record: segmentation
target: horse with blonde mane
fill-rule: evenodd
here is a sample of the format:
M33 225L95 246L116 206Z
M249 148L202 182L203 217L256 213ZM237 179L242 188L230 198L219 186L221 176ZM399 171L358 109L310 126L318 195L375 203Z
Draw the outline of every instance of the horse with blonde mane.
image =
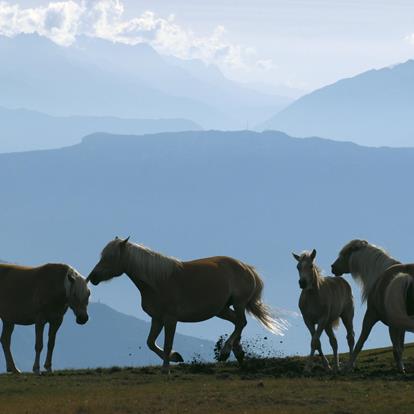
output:
M314 262L316 255L316 251L314 248L311 252L304 252L299 255L292 253L294 258L298 261L297 267L299 274L299 285L302 290L299 301L299 306L305 323L311 335L311 350L308 362L305 368L306 371L310 371L314 355L317 349L326 369L331 369L328 361L323 353L320 341L320 337L323 331L325 331L329 339L334 355L334 370L339 371L339 365L338 346L334 330L339 325L339 318L341 318L347 331L347 338L350 356L352 355L354 343L353 318L354 316L354 304L352 292L350 285L343 278L326 277L322 276L321 272Z
M96 285L125 273L141 292L143 310L151 317L151 326L147 342L148 347L163 360L163 369L168 370L170 362L183 362L183 357L172 349L177 322L198 322L210 319L215 316L231 322L235 325L234 330L225 343L220 354L220 360L226 360L232 351L239 362L243 362L244 352L240 343L242 332L247 323L245 314L246 310L255 317L270 331L280 333L283 327L283 323L272 316L269 308L261 300L263 282L253 267L231 257L213 257L184 262L153 251L144 246L129 242L129 238L124 240L116 238L106 245L102 251L100 259L88 277L92 284ZM156 340L163 328L164 330L164 349L157 347Z
M404 374L405 370L402 358L403 354L405 335L406 331L414 332L414 264L402 264L387 253L382 249L363 240L352 240L342 248L337 259L332 265L332 271L337 277L349 272L361 284L363 301L367 301L367 307L363 322L362 331L350 360L349 369L353 368L357 357L375 324L380 321L389 327L389 332L393 347L393 353L398 370Z
M87 307L90 293L85 279L73 268L64 264L53 264L49 263L39 267L27 267L9 264L0 264L0 319L4 322L0 341L5 355L7 372L17 373L21 372L16 368L10 348L11 338L15 324L22 325L30 325L35 324L35 331L36 335L35 348L36 355L33 370L35 374L40 374L40 357L43 346L43 333L45 325L49 322L49 333L47 354L44 367L50 373L52 369L52 357L57 332L63 320L64 315L69 307L73 310L78 324L85 324L88 319Z

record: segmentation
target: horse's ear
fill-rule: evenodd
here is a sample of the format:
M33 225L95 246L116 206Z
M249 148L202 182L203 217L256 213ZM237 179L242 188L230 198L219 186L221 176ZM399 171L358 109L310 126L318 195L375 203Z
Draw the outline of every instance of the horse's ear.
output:
M128 242L130 238L130 237L129 235L126 239L122 240L120 244L122 249L124 247L125 247Z
M316 249L313 249L310 256L312 260L312 262L315 258L317 253Z
M292 253L292 254L295 260L296 259L299 263L300 259L300 256L296 254L293 252Z
M114 240L118 240L120 238L117 236L115 236Z

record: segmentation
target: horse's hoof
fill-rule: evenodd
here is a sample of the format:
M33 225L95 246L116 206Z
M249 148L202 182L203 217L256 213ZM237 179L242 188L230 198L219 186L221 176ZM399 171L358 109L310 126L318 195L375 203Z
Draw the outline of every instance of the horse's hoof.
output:
M343 372L346 373L351 373L353 372L355 367L354 368L354 364L348 363L348 365L347 363L343 369Z
M166 366L162 366L161 373L167 375L171 374L170 373L170 366L168 365Z
M41 374L40 369L38 368L33 368L33 372L35 376L36 375L40 376Z
M184 362L184 360L182 356L177 352L172 352L170 355L170 362L179 363Z
M234 354L236 358L236 359L241 366L244 361L245 354L244 351L242 351L240 352L234 353Z
M21 374L21 372L18 368L14 367L14 368L7 369L7 372L12 374L17 375Z
M47 373L49 374L53 372L52 367L46 367L47 366L44 367L46 372Z

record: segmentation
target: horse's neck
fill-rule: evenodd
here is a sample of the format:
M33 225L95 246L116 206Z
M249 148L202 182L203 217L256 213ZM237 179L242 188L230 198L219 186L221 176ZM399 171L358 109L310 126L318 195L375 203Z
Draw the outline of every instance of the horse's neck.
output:
M314 273L313 288L314 289L318 291L324 282L325 281L325 277L321 275L320 270L318 269L314 269Z
M362 284L363 295L363 300L366 300L378 279L389 267L395 264L401 263L381 251L377 251L376 254L372 254L368 259L356 253L356 257L351 257L351 273L354 279L359 280Z

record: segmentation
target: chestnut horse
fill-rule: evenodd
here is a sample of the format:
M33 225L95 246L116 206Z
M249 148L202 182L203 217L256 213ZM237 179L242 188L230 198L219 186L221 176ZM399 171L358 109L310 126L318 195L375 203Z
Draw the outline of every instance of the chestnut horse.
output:
M243 361L244 355L240 342L242 332L247 323L245 310L255 317L270 331L280 333L283 328L283 322L274 318L269 309L261 300L263 282L253 267L229 257L213 257L184 262L155 252L143 246L129 242L129 238L123 240L116 238L106 245L101 254L101 258L87 278L94 285L121 275L125 273L140 291L142 298L142 308L152 318L150 331L147 341L147 346L163 360L163 367L168 370L169 363L183 361L180 354L172 351L172 348L177 322L200 322L216 316L231 322L235 325L235 329L225 343L220 354L220 360L226 360L232 350L239 362ZM164 327L164 349L159 348L155 341Z
M44 367L49 373L52 369L52 355L55 343L56 334L63 320L64 315L69 307L73 310L78 324L84 324L88 321L87 306L90 293L85 279L73 268L64 264L48 264L38 267L26 267L9 264L0 264L0 318L3 323L1 342L5 356L7 372L20 373L15 365L10 348L11 337L15 324L22 325L30 325L35 324L36 339L35 344L35 361L33 367L33 372L40 374L40 356L43 346L43 333L45 324L49 322L49 334L47 355Z
M367 300L367 309L365 314L361 333L356 345L349 365L349 369L353 368L357 357L375 324L380 321L389 326L389 332L393 347L394 358L399 371L404 374L405 370L402 358L406 331L414 332L414 264L402 264L390 256L382 249L363 240L352 240L343 247L337 259L332 265L332 272L337 276L349 273L362 284L362 300Z
M339 324L339 318L341 318L347 331L347 340L351 358L354 345L353 316L354 318L354 304L352 292L350 285L343 278L326 277L322 276L320 271L314 262L316 255L316 251L314 248L312 252L304 252L299 255L293 253L294 258L298 261L297 268L300 276L299 285L302 290L299 301L299 305L304 321L310 332L311 336L311 351L308 363L306 365L305 370L310 370L314 353L317 349L323 361L325 368L330 369L329 363L323 353L320 341L320 336L324 330L328 337L333 350L335 371L339 371L338 343L335 336L334 329Z

